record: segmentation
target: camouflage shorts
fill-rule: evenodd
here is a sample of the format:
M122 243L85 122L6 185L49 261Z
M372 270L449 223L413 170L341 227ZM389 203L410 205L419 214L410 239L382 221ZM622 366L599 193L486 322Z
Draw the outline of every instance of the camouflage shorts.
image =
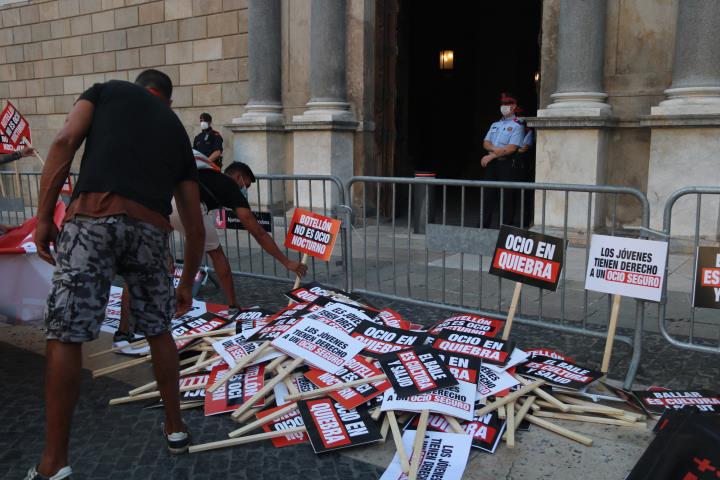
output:
M96 218L77 216L65 224L58 238L57 245L56 268L53 275L53 283L45 311L47 338L67 342L85 342L97 338L104 318L111 284L115 274L122 275L130 294L130 314L135 323L135 330L149 336L154 336L167 331L174 313L174 290L167 262L169 254L168 234L149 224L123 216L115 216Z

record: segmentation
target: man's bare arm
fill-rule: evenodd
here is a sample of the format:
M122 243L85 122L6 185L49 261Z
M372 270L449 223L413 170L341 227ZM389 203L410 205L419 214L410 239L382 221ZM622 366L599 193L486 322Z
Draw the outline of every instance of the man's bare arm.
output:
M222 155L222 151L220 150L216 150L212 152L208 158L208 161L211 163L215 163L218 158Z
M205 233L200 206L200 201L199 188L197 182L188 180L180 183L176 188L174 192L175 202L181 222L185 230L185 242L183 272L181 279L180 284L186 286L192 286L195 275L201 263L203 252Z

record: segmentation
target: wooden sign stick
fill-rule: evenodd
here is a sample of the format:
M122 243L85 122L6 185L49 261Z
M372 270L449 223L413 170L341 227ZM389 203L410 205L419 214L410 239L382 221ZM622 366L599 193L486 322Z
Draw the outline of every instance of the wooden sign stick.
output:
M229 328L207 332L173 337L175 341L200 338L219 335L235 335L235 327ZM147 343L147 339L142 339L135 342L133 342L127 345L116 347L91 354L87 358L93 358L127 348L136 348L134 347L142 346Z
M193 365L185 369L180 371L179 374L181 376L197 371L206 366L211 364L220 359L220 356L214 356L201 363ZM157 382L153 381L129 391L128 395L133 396L146 391L157 387Z
M516 282L511 302L508 313L507 319L503 331L502 340L508 340L516 311L518 305L523 284L519 282Z
M26 137L23 137L22 140L24 144L28 147L33 149L34 151L34 156L40 161L42 166L44 167L45 162L33 145L28 141Z
M306 392L299 393L286 396L286 401L302 400L319 396L321 396L327 393L369 383L372 383L388 379L386 374L381 374L370 377L337 384Z
M429 415L429 410L425 409L422 410L419 418L414 441L413 446L409 476L409 480L417 480L417 476L422 456L422 448L427 427Z
M456 418L449 415L443 415L443 416L448 423L448 424L455 433L462 434L466 434L466 432L465 431Z
M147 362L152 359L151 355L147 355L142 357L113 365L92 371L92 377L97 378L106 375L128 368L142 364Z
M263 417L242 427L228 433L228 437L232 438L242 435L266 424L271 422L277 418L286 414L297 408L297 403L292 403L269 415Z
M506 411L506 424L507 440L506 438L507 447L511 449L515 447L515 430L517 424L515 420L515 401L511 401L507 406Z
M592 446L593 440L590 438L572 431L540 418L536 417L531 414L524 416L529 422L542 428L543 428L587 446Z
M268 364L265 368L265 373L270 373L276 371L277 369L288 357L287 355L283 354L276 358L270 362Z
M160 397L160 392L158 391L151 392L140 394L133 396L120 397L111 399L108 404L110 405L114 405L136 401L150 399ZM199 383L195 385L189 385L178 388L181 393L182 392L202 389L202 388L206 387L206 383Z
M526 385L525 385L519 389L509 394L494 401L475 411L475 416L482 416L488 413L495 411L499 406L504 405L523 396L532 391L538 391L537 389L545 383L542 379Z
M16 192L16 196L18 197L22 197L21 190L18 162L16 160L14 163L13 161L14 167L15 175L14 175Z
M390 428L390 425L389 418L386 414L383 418L383 421L381 425L380 431L382 438L381 442L379 443L383 443L386 441L388 429Z
M296 279L293 286L293 290L297 289L299 286L301 281L301 277L298 275L296 275ZM309 257L307 253L303 253L301 260L301 264L306 265ZM288 305L290 305L294 303L297 303L293 300L289 300Z
M272 390L274 386L280 382L304 361L302 358L297 358L291 362L290 366L274 377L269 381L252 397L232 413L232 418L238 418L246 411L252 407L259 399L264 397L268 392Z
M617 294L613 296L613 300L610 319L609 323L606 343L602 362L601 371L607 375L609 368L613 345L617 324L619 313L620 304L622 296Z
M203 444L190 446L189 453L195 453L215 449L245 444L297 433L305 432L307 428L303 427L296 427L288 429L242 437L219 441Z
M536 394L545 400L555 405L560 410L566 413L570 411L570 407L546 392L540 389L536 390ZM524 385L530 385L530 381L519 375L514 375L516 379Z
M265 400L265 404L261 407L256 407L247 411L243 415L236 419L232 419L239 423L244 422L253 417L257 413L265 408L269 407L275 398L275 393L271 393Z
M216 382L207 389L207 392L211 394L215 392L219 387L223 385L231 378L261 354L270 346L270 342L265 342L258 347L250 354L238 360L233 368L232 368L221 378L216 380Z
M394 411L390 410L386 412L390 424L390 428L396 448L399 458L402 471L407 474L410 472L410 467L407 455L402 440L402 435L399 430L396 416Z
M647 426L645 422L632 422L616 419L583 415L558 413L541 411L533 414L538 417L544 417L557 419L590 423L631 427L640 428L644 430Z

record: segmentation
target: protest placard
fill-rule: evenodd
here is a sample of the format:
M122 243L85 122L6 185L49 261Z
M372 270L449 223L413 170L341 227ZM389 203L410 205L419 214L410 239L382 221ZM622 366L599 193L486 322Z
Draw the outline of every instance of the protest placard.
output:
M216 351L230 367L234 367L237 363L254 352L266 342L237 341L236 338L242 339L244 336L240 334L224 340L215 341L212 346ZM270 350L262 353L256 358L251 361L250 365L266 362L278 357L283 354Z
M328 297L346 303L360 305L359 296L340 289L324 285L318 282L310 282L290 291L285 294L288 298L296 302L313 302L317 300L321 297Z
M8 102L0 114L0 128L3 134L7 137L8 143L16 147L21 144L25 140L27 144L31 144L31 140L30 127L27 121L15 107L12 103Z
M528 349L524 349L525 353L528 354L529 358L532 359L536 356L542 356L551 358L570 362L575 363L573 359L567 355L563 354L551 349L545 348L532 348Z
M503 332L502 339L506 341L509 337L520 296L522 285L527 284L541 288L556 291L564 258L565 242L561 239L506 225L502 225L500 230L489 273L512 280L516 282Z
M342 448L361 445L381 440L382 436L376 423L369 415L367 407L359 407L355 409L346 409L340 404L328 397L297 402L301 414L309 436L311 444L315 453L321 453Z
M307 255L326 261L330 259L332 252L341 224L339 220L324 216L305 210L296 208L290 224L285 242L286 247L300 252Z
M720 412L720 393L708 390L664 390L662 391L634 391L632 392L645 410L654 415L661 415L666 408L674 409L678 409L688 406L696 406L700 411Z
M668 247L667 242L656 241L600 235L593 235L589 253L585 287L588 290L660 302Z
M384 354L420 346L424 344L428 336L426 332L419 332L404 330L388 326L384 326L370 321L362 321L350 334L364 345L363 354L376 358Z
M251 342L257 341L261 342L274 340L289 330L294 325L300 321L303 315L310 312L311 308L309 303L294 303L268 319L267 324L248 339Z
M300 393L307 393L318 389L318 387L308 379L302 375L293 375L289 377L287 382ZM290 393L286 383L281 382L274 386L273 391L276 398L276 404L279 406L286 405L292 401L287 399Z
M429 346L425 346L410 350L405 350L389 353L379 358L382 369L386 373L398 396L405 397L456 385L457 381L436 351Z
M413 452L413 455L421 455L420 463L417 473L417 480L458 480L462 478L469 456L472 440L469 435L428 431L424 435L421 452ZM407 475L403 472L398 453L387 468L379 480L407 480ZM411 451L415 439L415 430L406 430L402 437L402 443L406 451Z
M230 209L221 209L216 211L215 218L215 226L220 229L241 230L247 230L234 211ZM270 212L261 212L251 211L257 222L267 233L272 233L273 227L273 220Z
M364 378L369 378L382 374L381 370L358 354L351 359L335 374L312 368L303 375L320 388L327 387ZM352 409L365 403L388 389L392 385L386 380L347 388L329 393L328 395L347 409Z
M480 417L474 417L471 421L463 422L461 425L466 434L472 436L472 447L491 453L495 452L505 430L506 422L498 417L498 412L493 412ZM449 423L444 416L436 415L430 415L428 422L428 429L431 430L446 433L452 433ZM417 424L417 416L410 422L410 427L415 427Z
M563 263L565 246L562 239L502 224L489 273L518 282L554 291L556 290Z
M376 312L361 306L353 305L349 304L326 297L320 297L312 302L311 312L304 314L302 319L309 319L321 321L336 328L340 329L347 333L351 333L363 321L369 321Z
M396 410L418 412L425 410L470 421L473 417L476 394L476 385L470 382L458 381L456 385L438 389L424 393L405 396L401 396L393 389L386 390L383 395L382 411Z
M457 314L440 321L431 326L427 331L431 334L437 334L444 330L451 330L463 333L469 333L475 335L490 337L494 337L499 333L500 329L505 322L501 320L493 319L472 314Z
M275 419L270 423L261 426L265 432L272 432L292 429L300 427L304 427L304 421L298 409L294 409L289 412ZM308 442L309 438L306 432L297 432L282 436L270 439L276 448ZM271 408L257 413L256 416L258 419L266 417L286 407L282 405L277 407Z
M716 247L698 247L695 274L695 284L693 302L693 306L697 307L706 308L720 309L720 248Z
M274 312L262 308L254 307L248 309L244 309L236 315L235 319L236 323L236 333L244 333L257 328L266 326Z
M303 319L281 336L272 341L272 346L296 358L301 358L307 363L330 373L336 373L348 361L357 355L363 348L363 344L343 331L312 319Z
M475 335L467 333L461 333L450 330L443 330L437 335L432 347L442 351L453 352L482 359L483 361L497 365L506 365L514 348L514 341L502 340Z
M477 393L479 396L486 397L496 394L519 384L519 382L514 376L507 372L503 371L498 371L483 364L480 368L479 379L477 383Z
M181 403L200 401L204 401L205 393L205 388L209 379L209 374L205 373L199 374L192 374L180 377L179 381L180 395L180 399Z
M190 319L174 327L172 331L173 336L182 336L209 332L220 329L231 322L227 319L219 316L213 313L209 312L196 318ZM181 350L200 340L198 339L190 339L188 340L180 340L176 341L177 349Z
M481 366L481 362L480 358L447 352L436 351L450 371L454 378L460 381L466 381L474 384L478 382L478 377Z
M412 322L405 320L397 311L387 308L378 311L376 316L371 320L375 323L382 323L383 325L404 330L412 330Z
M226 383L211 394L206 393L205 397L204 412L205 417L230 412L234 410L237 406L229 405L227 385ZM227 373L230 369L227 364L223 363L216 366L211 370L208 380L208 384L212 384ZM234 381L230 378L230 382Z
M602 372L583 368L569 362L555 359L538 355L531 360L516 367L517 374L531 376L545 380L548 384L569 389L580 389L590 384L603 376Z

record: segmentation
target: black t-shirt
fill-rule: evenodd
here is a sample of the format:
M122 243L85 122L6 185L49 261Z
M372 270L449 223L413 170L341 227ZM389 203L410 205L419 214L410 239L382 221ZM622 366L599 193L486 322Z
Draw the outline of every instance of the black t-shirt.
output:
M197 181L197 170L189 138L182 124L174 112L160 99L144 88L129 82L113 80L102 84L95 84L81 95L80 99L90 101L95 107L92 122L86 140L77 183L74 189L73 200L82 192L111 192L137 202L168 217L172 210L170 202L175 188L180 182L187 180Z
M198 172L200 187L200 194L201 200L206 206L208 210L213 210L222 207L234 210L237 208L249 208L248 201L240 191L238 184L231 178L224 174L208 168L200 168Z

